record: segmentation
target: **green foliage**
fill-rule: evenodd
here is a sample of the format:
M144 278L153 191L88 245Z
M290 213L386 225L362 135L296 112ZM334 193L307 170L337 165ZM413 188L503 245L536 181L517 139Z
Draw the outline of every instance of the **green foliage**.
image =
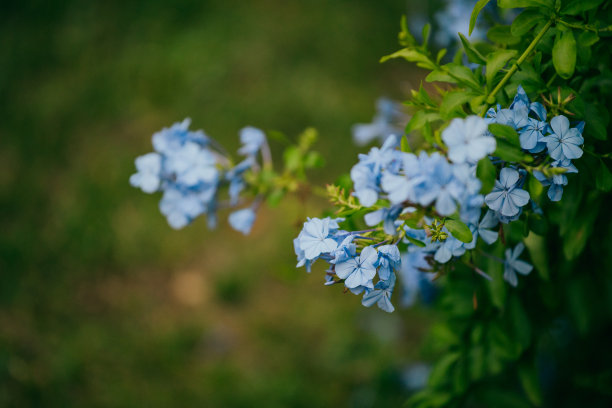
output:
M514 96L518 85L522 85L531 99L544 104L550 117L563 113L574 122L585 121L583 158L575 161L580 173L573 174L551 166L550 160L538 155L527 155L520 147L519 135L512 127L496 124L488 126L497 143L496 157L526 169L524 188L542 211L522 215L518 221L500 227L501 241L462 257L463 264L441 271L442 294L438 305L443 321L432 329L427 343L436 359L427 388L413 395L407 405L411 407L511 407L578 406L588 400L598 407L611 406L611 393L591 385L600 382L600 375L612 376L612 370L596 362L600 359L608 364L612 359L604 336L612 335L612 277L609 266L612 241L612 214L609 208L612 185L609 101L612 97L612 75L609 52L612 42L612 3L602 0L497 0L500 8L523 8L511 25L494 25L487 33L490 44L473 43L461 34L458 39L472 68L433 57L446 51L429 51L425 44L403 43L404 49L394 54L429 70L425 81L443 85L413 92L411 100L406 103L414 112L406 131L421 133L427 147L444 148L439 136L446 120L475 114L483 116L495 104L508 105ZM519 241L524 242L535 270L514 288L504 283L504 251ZM552 203L547 195L547 189L532 175L536 170L547 177L562 176L569 178L561 201ZM477 163L477 174L485 194L491 190L501 165L486 158ZM450 234L469 243L468 229L451 218L444 220ZM470 33L487 1L481 0L476 3L470 19ZM474 265L486 265L485 272L492 280L484 280L474 271ZM543 364L552 364L554 376L547 375Z

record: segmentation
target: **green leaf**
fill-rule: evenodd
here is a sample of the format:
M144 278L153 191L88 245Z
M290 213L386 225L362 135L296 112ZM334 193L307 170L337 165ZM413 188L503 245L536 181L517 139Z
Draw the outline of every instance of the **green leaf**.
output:
M459 352L452 352L445 355L436 362L429 377L428 384L434 387L446 383L449 379L451 370L453 366L459 359L461 355Z
M505 66L507 62L517 54L517 50L499 50L494 52L487 55L486 62L486 70L485 75L487 83L492 86L496 74Z
M548 281L550 277L550 273L548 261L548 250L547 252L545 237L530 233L523 241L529 252L531 260L537 272L542 279Z
M426 245L425 243L421 241L411 237L407 235L404 237L410 242L415 245L419 247L425 247Z
M460 83L464 85L472 88L477 91L482 92L482 88L481 85L472 71L467 67L463 65L453 63L449 63L444 66L452 76L456 78Z
M472 92L458 91L453 92L447 92L444 96L442 101L440 105L440 114L442 118L448 119L452 116L454 111L460 110L462 113L461 105L471 100L475 96Z
M542 7L552 9L554 6L554 0L498 0L498 6L501 8L515 8L536 7Z
M474 7L474 8L471 14L469 24L469 30L468 35L471 35L475 26L477 19L478 16L483 8L488 4L490 0L479 0Z
M440 114L436 112L428 112L421 110L417 110L414 114L408 123L405 130L406 133L409 133L415 130L420 129L424 127L426 123L435 121L441 119Z
M590 10L595 8L602 4L604 0L568 0L563 6L560 10L562 14L576 15L584 11Z
M428 22L423 28L422 30L423 46L425 46L426 47L429 41L429 38L431 30L431 26Z
M433 70L435 71L431 71L426 77L425 80L428 82L438 82L457 83L457 80L450 75L448 73L441 70Z
M609 169L606 165L603 160L600 159L600 163L596 175L596 186L600 191L608 192L612 190L612 174Z
M536 368L532 363L528 365L524 363L519 365L518 370L519 378L522 386L525 392L531 403L537 407L542 406L542 397L541 388L539 383L538 376Z
M411 152L411 149L406 135L402 135L401 137L400 144L400 150L403 152Z
M404 48L392 54L382 57L380 60L381 63L388 61L390 59L399 58L403 58L408 61L416 63L420 67L432 70L436 68L436 65L430 60L428 56L424 54L420 51L416 49L410 48Z
M515 45L517 44L522 40L518 37L512 35L510 26L506 25L496 25L487 31L487 36L492 42L497 43L503 45Z
M471 243L473 239L472 233L467 225L458 219L449 218L445 220L444 224L451 234L457 239L462 242L467 243Z
M488 126L489 131L495 136L503 138L511 144L520 148L520 141L519 136L515 129L510 126L494 123L493 123Z
M561 78L568 79L573 75L576 64L576 56L577 52L576 45L576 41L572 30L566 31L558 31L555 40L552 52L553 62L556 71Z
M478 162L476 171L477 177L481 180L482 184L481 190L481 194L487 194L493 189L494 185L497 175L496 168L488 157L485 157Z
M312 151L308 153L307 153L304 159L304 164L305 168L309 169L312 168L319 168L324 166L325 162L324 158L322 157L320 153Z
M539 11L531 9L527 9L522 12L514 20L511 25L511 33L515 36L520 37L527 33L541 20L545 19L546 17L542 15Z
M505 161L510 162L518 162L524 159L525 155L520 148L519 148L503 139L497 139L497 147L493 155L498 157Z
M474 63L481 64L485 64L485 59L480 53L468 40L462 33L458 33L469 61Z
M607 109L598 104L588 104L585 109L585 120L587 124L585 127L585 135L593 137L600 140L607 140L607 128L609 121L609 115Z

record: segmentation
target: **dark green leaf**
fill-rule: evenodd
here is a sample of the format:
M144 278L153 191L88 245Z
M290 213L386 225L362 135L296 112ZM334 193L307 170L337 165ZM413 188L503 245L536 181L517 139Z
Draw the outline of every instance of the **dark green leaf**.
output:
M561 9L561 13L564 14L575 15L580 13L584 11L590 10L597 7L602 4L604 0L570 0L565 2L565 3Z
M535 269L542 279L548 281L550 276L550 272L548 264L548 252L546 248L546 243L545 238L534 234L529 234L523 241L530 254L531 261L534 265Z
M528 365L524 363L518 366L518 370L519 378L525 392L531 403L537 407L542 406L542 395L537 373L536 368L532 363Z
M552 52L553 62L555 69L561 78L568 79L573 75L576 64L576 56L577 52L576 47L576 41L573 33L570 29L569 31L557 32Z
M485 64L485 58L481 55L479 51L475 49L473 45L472 45L462 33L458 33L465 51L467 57L469 61L474 63L481 64Z
M497 148L493 154L493 155L498 157L505 161L512 162L518 162L524 159L525 154L523 153L521 149L503 139L497 139Z
M607 109L597 104L588 104L585 109L585 120L587 124L585 127L585 135L593 137L600 140L607 140L607 128L609 121L609 115Z
M547 8L552 9L554 5L554 0L498 0L498 6L501 8L513 8L536 7L543 7Z
M471 14L469 24L469 30L468 35L471 35L475 26L477 19L478 16L482 9L488 4L490 0L479 0L474 7L474 8Z
M438 360L434 366L431 373L429 377L428 384L431 386L435 386L440 385L446 383L449 379L452 368L454 364L458 361L460 357L460 353L455 352L453 353L448 353Z
M538 10L528 9L521 12L511 24L511 33L515 36L520 37L527 33L541 20L545 19L546 17L542 15Z
M600 159L599 166L596 175L596 187L600 190L605 191L603 192L608 192L612 190L612 174L607 166L604 161Z
M516 130L510 126L494 123L488 126L489 131L495 136L500 137L504 139L510 143L515 146L520 147L520 141L519 136Z
M462 242L466 243L470 243L473 239L473 235L468 226L461 221L457 219L453 219L449 218L450 219L446 219L444 224L448 230L454 237Z
M489 158L485 157L478 162L476 172L477 176L482 182L481 194L486 194L490 192L494 186L495 181L497 177L497 172L495 167Z

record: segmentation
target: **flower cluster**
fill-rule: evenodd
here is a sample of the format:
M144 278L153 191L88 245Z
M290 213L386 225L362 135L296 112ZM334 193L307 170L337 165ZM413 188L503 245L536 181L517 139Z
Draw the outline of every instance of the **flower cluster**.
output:
M312 264L318 259L323 259L330 265L326 273L326 284L330 285L342 282L354 294L364 294L362 304L368 307L376 303L382 309L388 312L393 312L394 308L390 300L395 284L396 278L395 272L400 266L400 254L397 245L380 243L376 245L366 245L371 238L366 235L373 230L348 232L340 229L339 223L344 220L340 218L333 219L328 217L324 219L313 218L306 221L298 237L294 239L294 248L298 258L298 266L305 266L309 272ZM374 279L378 275L378 281L374 285Z
M512 127L519 135L520 148L534 158L534 162L540 163L540 167L531 169L533 176L545 186L549 187L548 196L551 201L560 201L563 193L563 186L567 185L568 179L565 173L578 173L577 168L573 165L572 160L580 158L583 153L581 147L584 142L582 135L584 128L584 122L580 122L571 127L569 119L562 115L555 116L548 123L546 108L540 103L530 101L522 87L519 86L515 97L509 108L503 110L499 105L497 109L491 108L487 113L487 121ZM527 172L522 169L513 168L509 166L503 169L493 191L487 196L485 200L490 209L496 212L500 221L505 223L515 220L520 216L522 209L529 201L529 193L521 188L525 182ZM547 172L541 171L546 168Z
M240 131L242 146L238 152L246 158L234 167L219 146L201 130L189 131L190 119L186 119L182 122L173 124L170 128L165 128L153 135L152 141L155 152L138 157L135 161L137 172L130 177L130 184L148 194L162 191L163 195L159 205L160 211L165 215L170 226L176 229L181 229L190 223L198 216L206 214L211 228L217 225L216 213L221 204L218 200L219 190L224 184L229 184L230 208L239 204L239 195L246 186L244 175L249 170L256 170L260 167L256 158L259 151L267 146L265 135L261 130L249 126ZM254 222L258 199L251 206L237 211L229 215L229 223L236 230L248 234Z

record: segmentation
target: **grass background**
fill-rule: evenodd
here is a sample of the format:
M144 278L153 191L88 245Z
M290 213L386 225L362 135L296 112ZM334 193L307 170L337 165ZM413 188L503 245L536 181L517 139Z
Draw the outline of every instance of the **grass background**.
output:
M350 125L371 119L375 99L383 94L400 100L419 81L408 64L392 62L380 66L378 59L396 48L396 33L407 2L394 0L226 1L119 1L87 2L58 0L4 3L0 10L0 406L103 407L399 406L407 394L401 378L406 365L419 358L419 342L430 318L426 310L399 311L391 315L361 307L359 298L322 285L321 265L310 274L295 268L292 240L307 215L317 216L325 204L316 199L290 199L276 209L263 209L249 238L227 229L223 212L218 230L208 231L202 219L182 231L171 231L157 207L159 196L145 195L128 185L135 157L151 150L150 137L154 131L187 117L233 152L238 145L238 130L246 125L279 130L293 137L309 125L320 130L319 149L328 166L311 174L315 184L331 183L355 162L358 150L350 141Z

